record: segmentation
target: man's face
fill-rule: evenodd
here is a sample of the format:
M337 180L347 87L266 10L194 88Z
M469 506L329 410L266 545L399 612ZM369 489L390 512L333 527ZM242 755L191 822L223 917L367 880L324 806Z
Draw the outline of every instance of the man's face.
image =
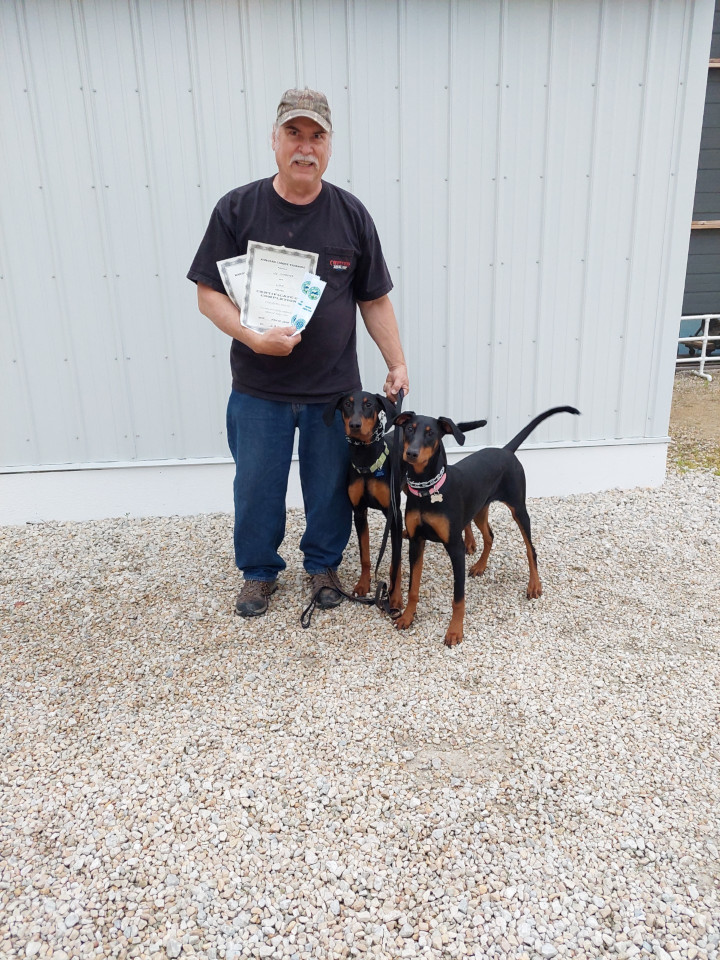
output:
M302 192L317 189L328 164L331 153L331 137L319 124L307 117L298 117L285 123L274 132L272 143L280 176L292 188Z

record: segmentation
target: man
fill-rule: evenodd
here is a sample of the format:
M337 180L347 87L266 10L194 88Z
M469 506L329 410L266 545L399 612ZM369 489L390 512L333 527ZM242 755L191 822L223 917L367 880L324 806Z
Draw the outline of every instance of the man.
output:
M231 191L218 202L187 277L197 283L199 310L233 340L231 348L232 390L227 409L228 442L236 465L234 485L235 520L234 533L235 560L245 579L234 609L244 617L264 614L285 564L278 551L285 534L285 502L295 429L299 431L299 466L307 525L300 544L313 595L322 609L337 606L342 600L337 570L350 535L351 510L346 487L348 451L339 415L331 430L321 420L326 401L361 386L356 351L356 305L389 370L383 390L394 401L401 387L408 393L408 375L393 308L387 294L393 288L373 221L364 206L350 193L322 180L333 149L331 114L325 94L307 89L288 89L281 99L271 137L278 173ZM226 294L215 262L246 253L249 240L318 253L317 272L327 284L310 323L300 334L292 326L275 328L261 334L244 327L238 310Z

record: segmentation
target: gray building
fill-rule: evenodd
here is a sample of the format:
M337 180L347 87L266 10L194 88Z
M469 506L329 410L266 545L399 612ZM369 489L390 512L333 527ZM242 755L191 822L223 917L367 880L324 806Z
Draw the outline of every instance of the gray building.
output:
M535 433L523 451L531 496L661 483L664 475L676 342L683 295L713 16L713 0L262 0L130 0L15 0L0 5L0 105L3 199L0 215L0 522L116 515L171 514L231 509L231 469L224 435L229 343L196 310L194 288L184 277L216 199L233 186L274 172L268 134L279 95L287 87L306 84L327 91L335 118L334 152L327 177L361 197L375 217L395 284L394 298L410 366L413 409L463 419L487 416L489 427L469 442L502 444L536 413L557 403L579 406L582 418L555 417ZM360 347L364 385L377 391L385 378L376 349L363 332Z

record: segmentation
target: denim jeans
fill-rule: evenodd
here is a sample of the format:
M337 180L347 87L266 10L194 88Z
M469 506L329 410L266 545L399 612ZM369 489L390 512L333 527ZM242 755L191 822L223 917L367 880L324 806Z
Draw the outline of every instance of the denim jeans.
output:
M295 431L299 431L298 453L306 526L300 545L306 572L313 574L338 567L350 535L352 514L347 488L349 452L339 411L332 426L328 427L321 418L326 404L298 404L260 399L232 390L227 409L227 430L229 446L236 465L234 488L235 521L234 530L235 560L245 579L272 581L287 566L278 551L285 534L287 488Z

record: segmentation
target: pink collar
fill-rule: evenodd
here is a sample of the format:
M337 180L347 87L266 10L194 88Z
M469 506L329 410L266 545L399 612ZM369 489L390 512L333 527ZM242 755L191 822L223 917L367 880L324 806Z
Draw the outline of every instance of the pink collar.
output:
M437 492L443 485L447 478L447 475L443 467L443 470L438 480L438 477L429 482L433 485L428 488L424 483L421 488L413 486L408 480L407 483L408 491L419 497L427 497Z

